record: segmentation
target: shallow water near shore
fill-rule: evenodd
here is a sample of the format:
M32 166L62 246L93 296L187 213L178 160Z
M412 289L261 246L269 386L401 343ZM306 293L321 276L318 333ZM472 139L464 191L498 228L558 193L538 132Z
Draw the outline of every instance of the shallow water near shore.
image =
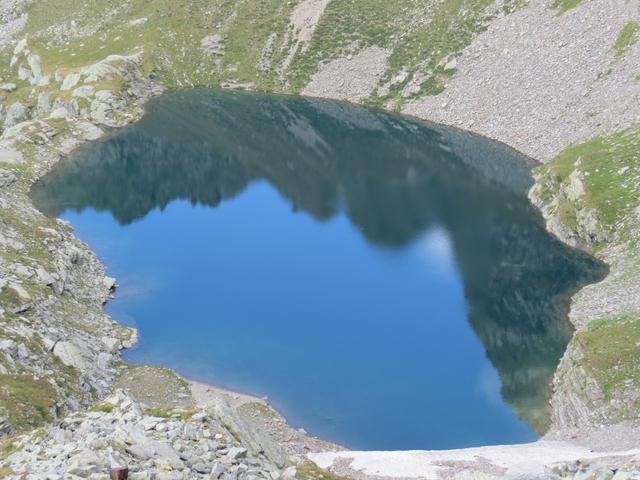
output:
M105 307L116 320L140 329L141 344L123 355L129 361L168 365L187 377L266 397L289 421L315 435L358 449L435 449L530 441L547 426L549 383L573 330L566 318L568 295L581 285L600 279L604 268L586 256L565 247L545 231L541 217L526 199L531 161L504 147L471 135L380 112L329 101L251 93L195 90L174 92L152 101L143 120L78 149L33 188L34 203L45 213L70 220L80 238L88 242L120 284L116 298Z

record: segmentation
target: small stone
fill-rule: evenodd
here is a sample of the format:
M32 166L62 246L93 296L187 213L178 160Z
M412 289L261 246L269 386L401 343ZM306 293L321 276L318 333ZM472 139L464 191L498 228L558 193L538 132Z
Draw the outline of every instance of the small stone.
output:
M246 457L247 453L247 449L242 447L230 447L228 451L227 456L228 458L233 459L237 459Z
M15 284L11 284L7 287L14 291L22 301L27 301L31 300L31 296L21 285Z
M206 412L202 411L195 414L191 417L191 420L198 422L203 422L207 417L208 416Z
M111 337L106 337L106 336L101 338L102 343L104 344L108 352L113 353L114 353L120 349L122 345L121 341L117 338Z
M202 474L206 474L210 472L210 468L205 464L202 462L198 462L192 467L196 472Z
M210 480L215 480L219 478L225 471L225 466L220 462L214 462L212 466L210 477Z
M105 276L102 283L107 290L114 290L116 286L116 279L112 277L106 276Z

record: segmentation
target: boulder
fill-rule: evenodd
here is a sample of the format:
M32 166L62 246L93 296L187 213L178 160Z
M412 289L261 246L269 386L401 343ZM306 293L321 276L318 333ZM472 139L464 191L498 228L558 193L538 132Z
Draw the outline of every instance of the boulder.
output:
M84 85L74 89L72 93L72 96L76 97L85 98L85 99L89 97L94 95L95 89L93 86L89 85Z
M29 111L22 103L18 102L14 102L7 110L5 118L5 127L10 127L15 125L23 121L27 120Z
M13 55L17 57L18 56L25 51L27 46L27 42L26 38L22 38L16 45L14 49Z
M109 104L102 102L98 100L94 100L91 104L91 110L90 115L92 120L100 124L105 124L108 120L108 118L112 112L112 108Z
M50 113L49 118L52 119L65 119L69 117L69 114L66 108L62 107L57 107L59 108L56 108Z
M46 113L51 111L51 92L41 92L38 96L37 104L36 109L38 113Z
M210 476L210 480L216 480L220 478L225 471L225 466L221 462L217 461L213 463L211 470Z
M54 279L51 274L49 274L42 266L38 266L36 270L36 275L39 281L43 284L47 286L49 286L53 284L54 283Z
M105 276L103 279L103 284L106 289L110 290L110 291L115 289L116 285L116 279L113 277Z
M17 179L16 177L11 171L0 169L0 188L9 186L10 185L14 183ZM0 241L0 243L4 243L2 242Z
M63 91L71 90L72 89L79 83L81 76L79 73L71 73L66 76L65 76L61 86L60 89Z
M26 302L31 300L31 296L21 285L17 284L13 283L15 284L10 284L8 287L16 293L20 299L21 300Z
M233 447L231 448L230 448L227 454L228 458L233 459L245 458L247 454L247 449L242 447Z
M61 360L63 364L80 369L85 366L85 361L76 345L67 341L63 341L56 343L52 352Z
M281 480L296 480L301 478L299 475L297 470L295 466L290 466L283 471L280 477Z
M15 83L2 83L4 84L0 84L0 90L4 91L9 92L15 91L17 87Z

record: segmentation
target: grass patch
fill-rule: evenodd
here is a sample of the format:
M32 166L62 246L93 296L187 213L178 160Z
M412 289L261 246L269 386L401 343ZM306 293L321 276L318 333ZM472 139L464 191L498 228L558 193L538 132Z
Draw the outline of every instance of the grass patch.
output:
M172 414L172 412L168 410L161 409L155 408L151 408L144 411L145 415L161 418L171 418Z
M0 305L11 307L17 307L27 302L21 299L16 290L11 287L7 285L0 291Z
M146 74L156 73L167 87L218 85L221 80L230 78L264 87L273 85L274 75L258 71L257 64L267 38L275 31L279 42L283 39L293 2L281 2L277 0L154 0L131 0L125 3L112 0L94 0L90 2L59 0L47 0L31 4L26 31L31 35L30 48L39 53L49 67L47 71L59 68L75 68L96 62L111 54L129 54L135 51L143 51L143 69ZM201 39L212 34L218 34L223 38L224 56L208 54L201 47ZM46 27L55 24L64 24L68 29L71 21L76 22L75 30L87 33L71 39L56 35ZM273 51L278 51L280 45L276 44Z
M185 421L189 420L192 416L199 412L199 410L194 408L182 409L170 409L150 408L144 411L145 415L162 418L176 418Z
M604 394L609 398L617 391L626 386L640 387L640 315L627 315L610 319L603 319L591 323L586 330L577 333L576 339L582 346L585 354L584 365L589 369L600 385Z
M555 0L551 7L558 10L558 15L561 15L570 10L576 7L582 3L582 0Z
M8 478L15 474L15 472L9 467L0 467L0 478Z
M552 189L557 191L558 185L568 184L571 173L575 170L582 172L582 178L586 191L585 195L580 199L580 205L569 204L564 206L561 219L571 226L571 215L575 216L577 208L595 208L599 222L609 233L624 236L628 229L627 221L634 215L634 211L640 204L640 125L622 132L606 137L596 138L590 141L567 149L544 166L538 167L537 173L554 185Z
M625 52L629 47L637 42L638 32L640 29L640 24L636 21L629 21L620 32L615 42L613 47L616 59L620 59L624 56Z
M299 474L302 479L315 480L346 480L346 477L342 477L330 472L321 469L314 463L310 461L306 461L302 463L296 463L295 466Z
M56 402L58 396L54 388L45 379L36 379L29 375L0 375L0 408L7 412L14 428L18 431L24 431L38 427L51 420L51 411Z
M6 440L0 444L0 460L4 460L14 453L22 450L23 446L19 444L12 440Z
M96 405L90 409L90 411L95 412L110 413L114 410L115 406L111 404L105 403L100 404Z

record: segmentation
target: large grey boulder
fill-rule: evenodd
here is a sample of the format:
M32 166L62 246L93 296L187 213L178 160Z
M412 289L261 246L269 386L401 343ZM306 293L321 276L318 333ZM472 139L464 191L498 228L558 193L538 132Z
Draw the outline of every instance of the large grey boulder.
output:
M289 460L288 456L282 447L272 439L269 435L262 431L242 417L230 404L222 399L218 398L208 406L209 411L224 426L230 431L235 438L239 439L241 444L246 448L245 452L240 452L233 450L234 454L241 456L248 452L253 456L263 456L279 468L283 468L289 465Z
M53 352L65 365L81 369L85 367L85 361L78 347L69 341L60 341L54 347Z
M28 119L28 115L29 111L22 103L18 102L14 102L8 109L6 114L4 123L5 127L10 127Z

